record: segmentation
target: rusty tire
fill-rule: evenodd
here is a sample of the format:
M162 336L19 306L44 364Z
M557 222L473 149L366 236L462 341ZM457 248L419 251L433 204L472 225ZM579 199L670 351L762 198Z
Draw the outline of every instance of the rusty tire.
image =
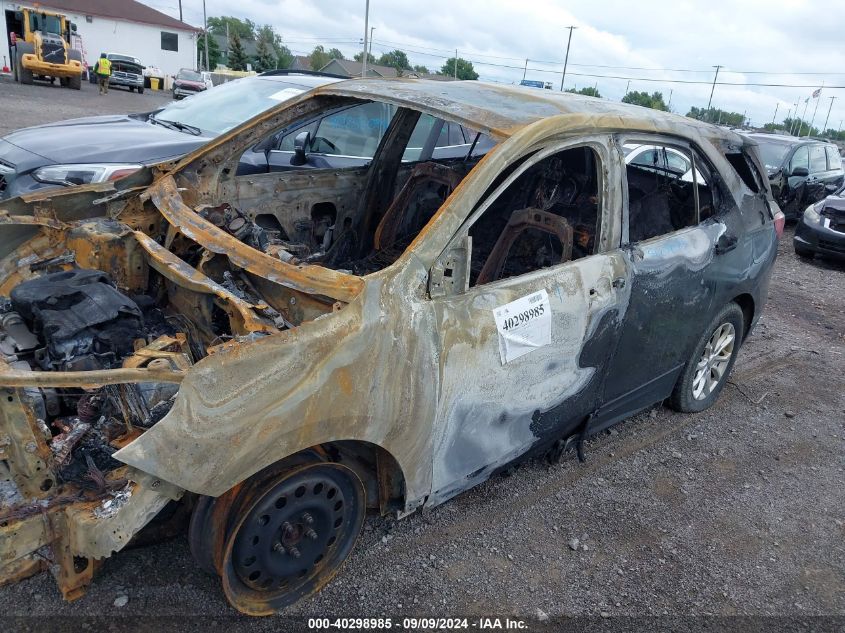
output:
M366 507L366 496L363 483L351 469L337 463L326 462L297 467L284 473L245 498L238 511L235 523L229 533L218 569L222 579L224 592L231 605L243 613L251 615L270 615L319 590L332 579L353 549L363 523Z
M240 509L250 502L251 498L283 473L296 467L324 462L324 455L315 449L308 449L291 456L256 473L247 480L237 485L219 497L199 496L191 516L188 532L189 547L194 558L200 568L210 574L220 575L223 555L227 539L237 519Z

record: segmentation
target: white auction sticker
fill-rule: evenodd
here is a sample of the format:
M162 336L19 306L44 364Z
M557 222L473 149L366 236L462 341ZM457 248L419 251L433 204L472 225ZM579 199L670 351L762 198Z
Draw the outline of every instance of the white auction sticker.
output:
M551 344L551 312L548 294L544 289L498 307L493 310L499 337L499 346L501 361L503 365L538 348Z
M287 88L278 91L268 96L268 98L273 100L280 101L284 101L292 98L302 93L304 90L293 88Z

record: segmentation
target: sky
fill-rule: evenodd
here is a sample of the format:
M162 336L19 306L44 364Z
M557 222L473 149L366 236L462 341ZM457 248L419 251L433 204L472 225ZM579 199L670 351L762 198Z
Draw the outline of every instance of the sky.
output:
M675 113L686 114L691 106L707 107L716 65L722 65L717 80L741 85L715 85L712 106L746 114L756 127L772 121L777 109L777 121L798 109L808 121L815 115L815 127L821 128L832 105L827 127L837 129L845 118L845 48L841 44L845 26L845 8L839 0L566 0L370 0L370 27L375 27L372 50L375 56L395 48L405 50L412 64L421 64L435 71L457 50L459 56L472 61L482 80L517 84L523 77L551 82L559 90L570 25L574 26L564 87L597 86L602 96L617 101L629 90L661 91ZM360 50L364 32L365 0L206 0L207 16L230 15L273 26L293 53L306 54L317 44L340 49L348 58ZM202 0L182 0L185 21L198 27L203 25ZM144 0L147 5L178 18L178 0ZM814 99L810 95L821 86L821 95ZM748 83L782 85L753 86Z

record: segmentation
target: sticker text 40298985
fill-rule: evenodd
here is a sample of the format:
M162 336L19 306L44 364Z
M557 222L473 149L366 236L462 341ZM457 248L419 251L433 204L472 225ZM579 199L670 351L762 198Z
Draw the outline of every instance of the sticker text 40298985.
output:
M551 343L551 312L548 294L544 289L498 307L493 310L499 337L499 347L502 364L505 364L535 349Z

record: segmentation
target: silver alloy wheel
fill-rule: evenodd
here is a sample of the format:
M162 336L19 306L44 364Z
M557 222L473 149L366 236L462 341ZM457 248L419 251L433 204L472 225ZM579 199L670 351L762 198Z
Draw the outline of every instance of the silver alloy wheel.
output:
M696 372L692 384L693 397L697 400L702 400L708 397L717 387L723 378L733 353L736 335L734 326L730 323L724 323L715 329L706 345L696 368Z

